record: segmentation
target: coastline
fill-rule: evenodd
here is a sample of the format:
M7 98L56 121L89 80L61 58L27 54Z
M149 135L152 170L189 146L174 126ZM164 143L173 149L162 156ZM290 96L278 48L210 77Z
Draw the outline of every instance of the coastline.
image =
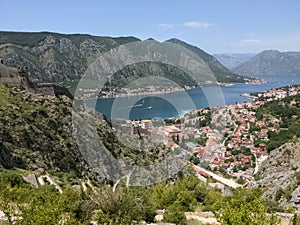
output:
M222 88L225 96L227 96L226 105L233 104L237 102L253 102L256 98L251 95L247 96L248 94L261 92L264 93L271 89L275 89L289 85L291 79L272 79L270 80L264 77L261 77L268 81L261 84L252 84L248 85L244 82L242 85L238 84L234 84L230 87L222 86L217 88ZM159 102L150 110L142 111L146 108L141 108L141 110L135 110L135 113L130 116L134 119L149 118L153 114L162 118L166 118L179 117L176 114L182 115L189 111L180 110L177 113L168 108L163 105ZM97 110L105 114L110 118L111 116L111 106L113 105L116 98L115 97L107 98L99 98L96 96L87 96L83 99L90 100L97 100ZM205 101L205 97L199 91L200 87L193 90L189 90L185 92L189 94L193 98L199 95L200 98L199 101L195 102L197 110L198 109L207 107ZM137 101L145 97L147 97L147 93L140 92L139 95L125 95L120 97L122 102L126 105L127 99L132 99L128 101ZM163 98L170 95L165 92L151 92L149 96L150 97L157 95L158 98ZM171 93L170 97L175 101L178 96L180 96L180 91L185 90L181 88L181 90L177 89L178 94L173 94ZM172 111L167 112L159 110L166 108ZM145 113L147 117L145 117L140 113ZM201 88L210 88L207 85ZM300 84L300 79L295 82ZM147 106L150 104L154 104L151 102ZM170 90L167 92L170 93ZM149 101L145 100L147 102Z
M261 84L265 83L264 79L259 78L255 78L252 82L238 83L226 83L218 82L213 84L196 86L187 86L183 87L169 88L161 90L158 90L152 89L152 91L148 91L132 90L128 93L124 93L108 92L104 95L100 96L98 96L98 98L103 99L111 98L124 97L138 96L153 95L159 95L184 91L190 90L198 88L213 86L228 87L230 87L239 84Z
M137 96L154 95L160 95L165 94L178 92L183 91L191 90L197 88L201 87L200 86L196 87L195 85L194 87L176 88L160 90L148 91L138 92L140 91L133 91L130 93L112 93L108 95L100 96L97 98L102 98L104 99L109 98L126 97Z

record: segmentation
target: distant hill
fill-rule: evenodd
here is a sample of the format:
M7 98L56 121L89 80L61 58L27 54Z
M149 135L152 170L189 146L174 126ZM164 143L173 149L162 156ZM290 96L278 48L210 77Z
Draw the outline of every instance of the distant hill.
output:
M191 45L180 40L176 39L171 39L167 41L173 43L174 43L182 46L188 49L198 56L204 60L204 61L209 67L214 74L216 78L219 82L231 83L244 82L244 77L236 74L232 72L218 61L215 57L207 53L196 46Z
M0 57L6 65L16 67L20 65L26 65L29 70L31 79L37 79L46 82L59 82L71 80L78 80L86 70L88 66L98 55L123 44L129 43L142 40L135 37L102 37L83 34L62 34L47 32L38 32L34 33L28 32L0 32ZM219 82L243 82L244 78L231 72L212 56L198 48L176 39L172 39L168 41L188 48L204 60L212 71ZM145 65L133 65L133 69L125 68L121 75L115 77L125 77L125 81L121 79L120 83L124 84L128 81L132 80L130 72L138 70L139 74L134 76L144 76L149 73L149 69L144 70ZM181 85L190 85L195 82L186 76L188 75L179 70L175 71L176 81ZM159 65L162 75L175 70L167 66Z
M214 54L214 57L218 60L225 66L229 69L232 69L247 61L252 58L252 57L256 55L252 53L223 53L219 54Z
M232 69L233 72L249 76L262 75L300 75L300 52L280 52L276 50L266 50L256 55L249 60Z

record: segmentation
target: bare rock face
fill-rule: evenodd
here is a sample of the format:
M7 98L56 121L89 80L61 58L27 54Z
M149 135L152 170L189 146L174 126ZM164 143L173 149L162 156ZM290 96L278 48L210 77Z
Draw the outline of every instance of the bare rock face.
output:
M16 68L8 67L2 64L0 64L0 83L6 84L7 85L11 87L16 87L22 89L29 89L28 74L27 67L20 67Z
M291 200L295 205L299 205L300 203L300 186L298 186L293 192L291 195L292 196Z
M60 39L59 49L60 53L69 53L74 54L78 53L78 49L76 47L72 42L72 41L66 38L61 38L63 39Z
M298 141L287 143L277 149L273 150L270 154L268 159L264 162L259 172L260 179L258 181L256 187L260 187L265 190L264 195L265 197L270 198L278 202L281 206L286 207L291 206L300 212L300 141Z
M39 52L44 52L52 48L58 48L59 46L58 42L56 40L53 36L47 36L44 40L37 45L37 47L33 48L34 51Z
M80 44L79 50L81 54L85 57L86 57L97 54L101 52L101 46L99 45L94 41L90 39L88 39L86 40Z
M38 188L38 185L36 177L34 173L30 174L28 176L24 176L23 179L27 182L34 186L34 187Z

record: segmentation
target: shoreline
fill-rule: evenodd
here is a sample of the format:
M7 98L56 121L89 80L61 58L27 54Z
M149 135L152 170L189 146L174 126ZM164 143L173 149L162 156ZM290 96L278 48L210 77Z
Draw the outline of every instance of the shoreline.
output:
M131 93L110 93L110 95L106 95L99 97L99 96L96 98L102 99L106 99L122 97L132 97L136 96L153 95L160 95L165 94L191 90L199 88L208 87L213 87L217 86L224 87L231 87L238 84L261 84L265 83L265 80L260 78L258 78L253 81L254 82L236 83L224 83L218 82L214 84L207 85L193 86L185 86L184 88L178 87L169 89L159 90L149 91L139 92L138 90L134 91Z
M126 93L122 93L112 94L109 96L105 95L97 98L104 99L114 98L121 97L131 97L136 96L153 95L160 95L165 94L178 92L190 90L195 89L200 87L187 87L185 88L175 88L171 90L167 89L162 90L148 91L140 92Z
M228 103L223 105L219 105L213 108L215 108L222 107L238 103L238 104L245 103L250 103L257 100L258 98L252 95L252 93L257 93L255 92L246 92L242 93L241 93L238 95L244 97L244 99L243 101L239 101L235 103ZM169 119L180 118L184 116L185 114L190 112L194 110L197 110L205 108L205 106L196 109L188 110L180 112L177 112L180 114L176 115L163 116L164 119ZM272 91L281 89L287 86L285 85L277 87L271 87L264 90L257 92L260 93L263 95L269 96L269 94L268 93ZM291 89L292 87L295 88L300 87L300 85L295 85L293 86L289 86ZM140 117L141 120L144 117ZM150 117L146 117L144 118L148 118ZM283 94L281 93L280 93L281 95Z

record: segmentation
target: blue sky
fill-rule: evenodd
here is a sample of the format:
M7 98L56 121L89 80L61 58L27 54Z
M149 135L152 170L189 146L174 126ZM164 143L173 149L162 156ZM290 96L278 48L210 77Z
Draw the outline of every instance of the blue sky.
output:
M113 0L109 1L93 0L88 1L70 0L54 0L50 1L42 0L27 0L20 1L10 0L1 2L0 30L19 31L53 31L63 33L85 33L104 36L135 36L144 40L151 37L161 41L175 37L197 46L210 53L235 52L258 52L268 49L277 49L281 51L300 51L300 0L294 0L177 0Z

